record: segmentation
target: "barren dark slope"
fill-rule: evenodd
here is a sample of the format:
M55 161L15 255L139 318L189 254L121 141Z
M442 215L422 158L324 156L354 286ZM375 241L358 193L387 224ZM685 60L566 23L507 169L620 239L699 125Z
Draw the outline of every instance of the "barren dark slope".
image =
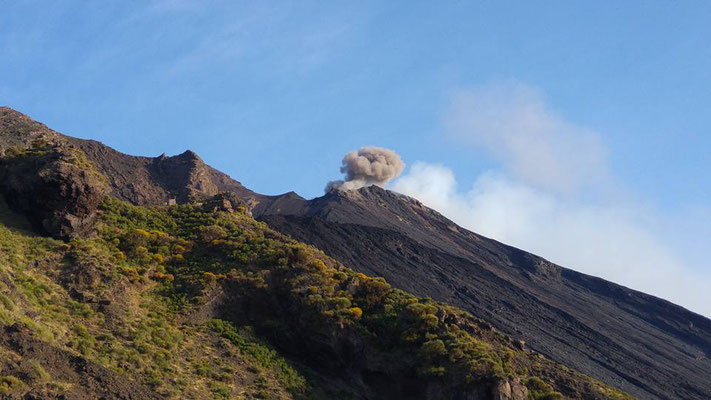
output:
M462 307L507 333L527 340L528 347L641 398L711 399L711 321L674 304L606 281L557 266L539 257L469 232L413 199L374 186L353 192L333 192L308 202L292 196L256 209L261 218L276 229L319 247L329 255L365 273L382 276L400 288Z

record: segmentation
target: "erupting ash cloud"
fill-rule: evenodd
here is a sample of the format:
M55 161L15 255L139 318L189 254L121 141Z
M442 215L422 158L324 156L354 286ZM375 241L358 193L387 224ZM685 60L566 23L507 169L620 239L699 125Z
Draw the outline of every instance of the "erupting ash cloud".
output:
M345 174L345 180L330 181L327 185L324 191L328 192L334 189L343 190L353 190L374 184L382 186L392 179L400 175L404 169L405 165L400 156L393 151L385 148L368 146L362 148L357 151L352 151L346 154L343 159L340 171Z

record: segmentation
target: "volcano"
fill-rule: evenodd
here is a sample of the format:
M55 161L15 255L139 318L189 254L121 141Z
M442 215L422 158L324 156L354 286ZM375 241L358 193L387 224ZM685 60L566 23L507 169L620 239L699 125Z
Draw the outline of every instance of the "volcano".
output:
M277 231L322 250L326 255L363 274L384 278L394 287L458 307L516 340L519 346L533 351L637 397L647 399L711 399L711 320L665 300L554 264L543 258L464 229L416 199L374 186L351 190L331 190L323 196L308 200L292 192L276 196L259 194L205 163L198 155L190 151L174 156L140 157L123 154L98 142L65 136L9 108L0 110L0 153L5 153L15 146L27 146L39 139L80 150L106 180L106 193L115 198L140 206L161 206L173 203L198 203L225 191L239 198L248 213ZM69 208L61 218L85 218Z

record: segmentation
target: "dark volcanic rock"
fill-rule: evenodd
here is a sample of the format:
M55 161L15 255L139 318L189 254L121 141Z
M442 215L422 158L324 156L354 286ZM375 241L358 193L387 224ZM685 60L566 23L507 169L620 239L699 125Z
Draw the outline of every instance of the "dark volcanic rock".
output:
M259 217L274 228L315 246L347 265L363 273L384 277L396 287L459 306L515 338L525 339L525 346L638 397L648 399L711 399L711 321L674 304L603 280L560 267L536 256L467 231L413 199L373 186L355 191L342 192L336 191L309 201L289 197L255 209Z
M262 197L245 188L238 182L207 165L193 151L187 151L179 155L168 157L164 155L157 157L137 157L123 154L95 141L68 138L68 140L85 152L87 156L109 180L112 195L138 205L155 205L166 204L171 198L180 203L204 199L225 191L235 192L243 198L253 198Z
M68 147L55 146L42 141L39 148L33 148L0 158L0 191L5 197L10 206L28 217L36 227L55 237L65 239L86 236L92 233L98 206L109 191L104 177L97 173L78 150Z
M18 112L7 107L0 107L0 155L13 146L26 147L38 139L43 139L59 145L70 145L82 151L99 172L107 178L111 195L138 205L157 205L166 204L171 198L180 203L210 197L221 192L233 192L246 201L268 201L272 197L256 194L225 174L207 165L193 152L189 150L177 156L141 157L124 154L96 141L79 139L60 134Z

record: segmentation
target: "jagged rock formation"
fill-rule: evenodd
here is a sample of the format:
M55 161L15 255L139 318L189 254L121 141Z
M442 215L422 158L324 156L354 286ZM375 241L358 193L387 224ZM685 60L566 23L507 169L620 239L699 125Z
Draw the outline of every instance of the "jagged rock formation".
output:
M222 173L205 164L203 160L190 150L170 158L164 155L157 157L138 157L122 154L98 142L72 138L68 140L85 152L87 156L109 180L112 195L137 205L154 205L165 204L171 198L180 203L202 199L227 191L234 192L244 198L259 197L257 195Z
M98 206L109 191L104 177L96 172L81 152L71 148L51 145L47 142L41 142L40 148L35 141L35 147L27 150L21 148L17 153L0 158L0 190L12 207L27 215L37 228L55 237L66 239L91 235Z
M264 199L269 197L257 194L247 189L238 182L209 166L196 154L189 150L179 155L169 157L164 154L157 157L143 157L126 155L96 141L79 139L60 134L18 112L7 107L0 107L0 155L12 146L27 147L36 140L43 139L58 145L70 145L82 151L99 172L107 178L111 195L138 205L157 205L166 204L170 199L174 199L179 203L210 197L220 192L231 191L246 199Z

